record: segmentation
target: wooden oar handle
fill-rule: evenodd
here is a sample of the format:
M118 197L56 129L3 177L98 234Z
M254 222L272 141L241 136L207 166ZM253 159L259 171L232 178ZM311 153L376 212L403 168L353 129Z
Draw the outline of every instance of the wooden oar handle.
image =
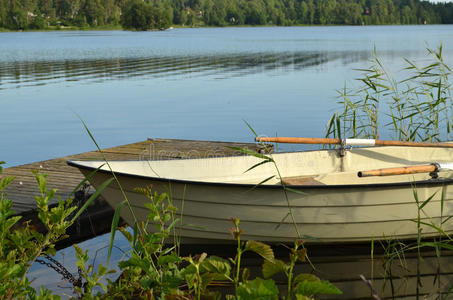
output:
M417 147L434 147L449 148L453 148L453 143L434 143L418 142L400 141L380 140L375 140L375 145L380 146L396 146Z
M336 138L307 138L299 137L301 138L291 137L256 137L255 140L257 142L265 142L286 143L308 144L341 144L341 140Z
M254 141L261 142L290 143L301 144L343 144L347 146L394 146L417 147L432 147L449 148L453 148L453 143L431 143L419 142L397 141L384 140L364 139L344 139L344 140L336 138L315 138L293 137L256 137Z
M428 165L411 166L405 167L386 168L380 169L363 171L359 171L357 175L360 177L381 176L400 175L406 174L427 173L434 172L438 170L438 166L435 164L430 164Z

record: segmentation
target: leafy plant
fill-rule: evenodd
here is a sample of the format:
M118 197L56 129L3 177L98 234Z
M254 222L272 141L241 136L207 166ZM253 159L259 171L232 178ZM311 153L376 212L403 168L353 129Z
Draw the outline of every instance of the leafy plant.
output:
M174 213L177 209L171 204L171 200L167 194L161 194L153 193L150 187L143 189L138 189L135 191L142 194L149 200L145 205L150 211L148 216L146 222L136 223L132 234L125 228L119 229L129 242L131 247L129 258L119 263L119 267L124 271L117 282L109 284L109 294L120 295L126 297L150 295L158 295L164 298L166 294L178 293L178 287L183 279L180 269L180 264L183 260L177 254L177 246L166 247L167 241L179 219L174 218ZM148 233L147 228L152 225L155 229L154 232Z
M294 242L294 247L290 249L289 263L285 263L284 261L276 259L272 261L264 261L262 268L263 278L269 278L278 273L284 273L287 278L287 289L286 300L295 299L313 299L314 296L320 294L341 294L342 292L328 281L323 281L313 274L302 273L295 276L294 272L294 268L297 262L305 262L307 258L307 249L301 246L304 244L299 240Z
M85 205L76 212L77 207L73 205L71 198L64 201L59 198L56 205L49 206L50 201L55 197L56 189L48 189L46 175L33 170L33 172L38 185L39 195L35 197L37 207L38 217L45 227L47 233L43 234L38 232L27 222L18 224L22 216L15 216L12 207L12 201L8 200L3 190L9 184L14 180L14 177L5 177L0 180L0 298L8 299L15 298L36 297L36 291L30 287L30 283L26 276L31 266L35 262L42 256L48 256L55 255L55 243L66 238L66 230L73 224L75 220L98 195L93 195L87 200ZM40 292L42 297L55 298L47 289L41 288ZM0 174L2 169L0 165Z

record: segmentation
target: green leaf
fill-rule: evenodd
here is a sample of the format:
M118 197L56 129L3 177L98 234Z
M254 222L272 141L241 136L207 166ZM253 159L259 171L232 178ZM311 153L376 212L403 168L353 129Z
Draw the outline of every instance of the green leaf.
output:
M442 248L450 250L453 250L453 245L449 243L439 242L421 242L420 245L420 247L429 247L438 248Z
M12 176L10 177L6 177L1 179L0 182L0 191L1 191L13 181L16 177Z
M298 275L294 278L294 283L295 287L298 283L305 281L314 281L319 282L320 280L317 276L312 274L307 273L303 273Z
M237 300L277 300L279 291L275 283L272 279L265 280L260 278L256 278L256 279L240 284L237 290L238 298Z
M215 256L210 256L203 261L200 267L201 272L208 272L220 275L228 279L230 275L231 270L231 266L228 260Z
M308 280L303 280L296 285L295 292L296 296L298 293L299 295L308 296L324 294L338 295L343 293L338 289L338 288L328 281L322 280L318 281Z
M270 180L276 177L277 176L273 175L263 180L257 184L252 187L249 191L251 191L257 188L265 183Z
M252 166L245 171L243 172L246 173L250 171L259 166L272 162L271 160L266 159Z
M274 161L272 158L272 157L261 154L255 151L251 150L245 148L228 146L227 148L241 152L245 154L249 155L262 159L270 161Z
M209 273L205 273L201 275L201 287L202 291L206 290L206 289L211 282L216 279L216 274Z
M119 228L118 228L123 235L129 242L130 243L132 244L133 240L133 236L132 235L127 229L128 228L121 227Z
M100 276L104 276L107 273L108 269L101 264L100 263L98 270L98 272Z
M258 136L258 135L252 127L247 121L243 120L247 126L252 132L255 136L255 137Z
M158 264L161 266L167 265L171 263L177 263L182 261L182 260L179 256L172 254L168 255L160 256L158 259Z
M106 265L108 266L112 250L115 236L116 230L117 230L121 212L121 210L123 206L126 202L128 200L123 200L118 206L115 211L111 226L111 231L109 244L108 255Z
M419 208L420 210L430 202L437 193L437 191L433 194L421 204Z
M291 188L290 188L285 185L284 187L283 185L284 189L284 190L295 193L301 195L305 196L306 195L308 194L304 192L302 192L302 191Z
M268 278L278 273L282 272L286 272L287 268L288 268L286 264L281 260L275 259L272 261L265 260L262 266L262 270L263 276L264 278Z
M272 248L268 245L261 242L250 240L246 243L244 250L245 251L251 251L256 253L261 256L266 260L273 261L274 259L274 254Z

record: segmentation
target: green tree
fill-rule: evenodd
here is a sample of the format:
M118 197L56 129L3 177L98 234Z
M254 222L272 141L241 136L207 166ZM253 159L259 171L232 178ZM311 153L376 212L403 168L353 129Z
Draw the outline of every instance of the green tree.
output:
M151 11L150 13L151 7L147 4L140 0L129 0L126 4L121 17L120 23L125 29L146 30L150 29L150 17Z
M54 19L55 17L55 10L54 1L52 0L39 0L38 5L40 12L47 18Z
M0 27L6 27L8 22L7 21L7 16L8 14L7 9L7 5L6 0L0 0Z
M28 28L32 29L36 29L37 30L46 28L47 26L45 19L40 15L36 15L29 24L28 27Z
M297 13L297 23L300 24L309 24L309 19L308 15L309 11L308 10L308 6L306 2L302 0L298 6Z
M256 1L249 1L246 7L245 23L247 24L254 25L264 25L266 22L266 16L264 7L259 3Z
M92 26L96 26L103 25L105 22L105 12L104 8L100 2L100 0L86 0L85 4L82 9L84 14L86 18L87 23Z
M241 25L245 23L245 16L244 11L238 4L238 3L239 2L231 1L227 3L226 12L226 21L231 25Z
M156 8L151 6L151 5L140 0L129 0L126 4L121 17L121 25L126 29L130 29L139 30L143 31L151 29L166 29L171 25L170 20L169 12L161 8Z
M204 21L206 25L213 26L224 26L226 22L226 16L225 1L223 0L206 0L203 4L203 21Z
M9 29L16 30L24 30L27 26L27 17L25 11L18 8L11 10L8 15L8 22L7 26Z

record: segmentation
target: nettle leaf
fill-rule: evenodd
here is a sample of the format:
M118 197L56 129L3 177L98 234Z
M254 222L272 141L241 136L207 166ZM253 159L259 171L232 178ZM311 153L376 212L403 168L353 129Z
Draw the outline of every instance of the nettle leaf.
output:
M174 289L178 287L183 279L180 275L181 274L173 273L167 273L167 272L163 274L162 279L162 283L169 289Z
M191 264L192 265L189 265L185 268L182 270L181 271L181 276L186 277L186 276L195 274L197 270L196 270L195 266Z
M265 280L261 278L257 278L248 282L240 284L237 290L238 300L277 300L279 291L274 281L270 279Z
M298 275L294 278L294 283L295 287L298 283L305 281L312 281L319 282L320 280L318 277L312 274L307 273L303 273Z
M194 273L186 273L182 275L187 284L190 290L191 289L194 287L194 283L196 279L196 274Z
M149 276L145 276L140 280L140 284L142 288L146 290L150 290L154 288L157 284L153 277Z
M149 273L151 268L151 264L150 263L147 259L143 259L137 255L133 253L131 257L128 260L119 262L118 266L122 269L124 269L128 267L133 267L133 268L137 267L144 271L144 272Z
M264 278L268 278L276 274L281 272L285 272L287 269L287 265L281 260L275 259L272 261L265 260L262 266L262 270L263 276Z
M342 294L341 290L338 289L338 288L328 281L322 280L317 281L309 280L302 280L304 281L300 282L296 285L295 292L296 296L298 294L300 295L307 296L323 294L328 294L337 295Z
M272 249L269 245L265 244L264 243L251 240L247 241L244 251L251 251L256 253L261 256L266 260L273 261L274 259L274 253Z
M216 256L212 256L207 258L202 262L200 269L201 272L207 272L216 274L220 275L225 278L229 277L231 270L231 266L228 260Z
M171 263L177 263L182 261L182 260L179 256L172 254L168 255L160 256L158 259L158 263L160 266L167 265Z

